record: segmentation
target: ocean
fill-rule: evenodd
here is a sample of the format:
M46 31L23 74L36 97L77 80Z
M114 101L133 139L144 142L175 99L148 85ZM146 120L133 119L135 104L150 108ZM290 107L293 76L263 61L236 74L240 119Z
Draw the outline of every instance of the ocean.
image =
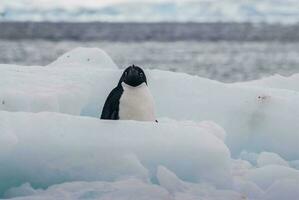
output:
M139 23L35 23L31 22L21 23L0 23L0 63L5 64L30 65L46 65L54 61L57 57L70 50L77 47L97 47L106 51L121 69L133 64L138 65L144 68L168 70L196 75L224 82L232 82L252 80L278 73L287 76L299 72L299 37L297 25L277 25L238 23L160 23L145 24Z

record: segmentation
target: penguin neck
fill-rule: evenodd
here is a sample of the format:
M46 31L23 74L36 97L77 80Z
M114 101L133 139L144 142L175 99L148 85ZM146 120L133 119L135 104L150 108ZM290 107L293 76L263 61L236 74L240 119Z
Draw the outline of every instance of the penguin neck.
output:
M146 87L147 89L147 86L145 82L144 82L141 84L135 87L129 85L123 82L122 81L121 85L123 89L123 90L127 91L125 90L135 90L135 91L144 89Z

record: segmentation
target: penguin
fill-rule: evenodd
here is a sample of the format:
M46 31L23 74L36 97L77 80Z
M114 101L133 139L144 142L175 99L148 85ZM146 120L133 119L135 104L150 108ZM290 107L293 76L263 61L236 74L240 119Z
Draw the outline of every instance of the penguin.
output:
M157 122L155 114L155 110L154 101L147 84L147 79L145 74L143 70L138 66L132 65L125 69L119 81L117 86L111 91L106 100L102 110L101 119L110 120L127 120L146 121L150 121Z

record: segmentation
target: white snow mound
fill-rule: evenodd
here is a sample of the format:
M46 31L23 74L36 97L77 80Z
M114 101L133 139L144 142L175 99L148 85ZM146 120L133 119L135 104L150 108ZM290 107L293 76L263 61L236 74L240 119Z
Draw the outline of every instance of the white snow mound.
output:
M0 65L0 197L27 199L99 199L103 200L132 199L194 200L203 199L209 200L246 199L254 200L277 199L298 199L299 167L299 74L288 77L276 76L245 83L226 84L190 75L156 70L145 70L148 80L148 84L155 100L159 123L150 123L130 121L103 121L98 118L107 95L116 85L122 73L106 53L98 49L79 48L65 54L49 66L28 66Z
M279 154L283 159L292 160L299 160L299 153L297 149L299 142L299 93L294 90L259 87L241 84L226 84L190 75L156 70L146 70L149 86L155 100L158 118L166 117L177 120L187 120L196 122L205 121L213 121L225 129L226 136L220 133L219 137L225 140L235 158L244 150L258 153L266 150ZM0 83L0 110L13 111L38 112L47 111L95 117L99 116L106 98L111 90L116 86L123 70L104 70L100 67L86 69L84 63L79 67L27 67L0 65L1 78ZM292 84L299 85L299 77L292 77Z
M16 137L18 142L11 142L9 148L5 147L4 153L0 153L0 181L0 192L4 192L8 188L17 186L27 181L35 186L44 187L56 183L61 183L67 181L90 181L103 180L110 181L128 177L136 177L144 181L149 181L153 176L159 165L163 165L173 171L179 177L192 182L207 182L220 187L229 187L231 183L230 164L230 152L224 143L207 130L193 126L174 123L148 123L124 121L103 121L94 118L48 113L33 114L23 113L13 113L0 111L0 133L6 132L7 137Z
M96 48L88 48L78 47L68 52L61 56L55 61L48 66L55 67L91 67L95 67L103 69L117 69L117 67L113 60L110 57L106 52L100 49Z
M261 167L269 165L276 165L289 166L289 163L282 158L277 154L269 152L262 152L259 156L257 160L257 163L259 167Z

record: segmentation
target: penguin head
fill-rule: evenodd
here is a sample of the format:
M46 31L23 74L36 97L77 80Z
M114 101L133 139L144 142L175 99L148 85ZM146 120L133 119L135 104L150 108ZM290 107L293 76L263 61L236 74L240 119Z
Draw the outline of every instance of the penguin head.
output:
M147 84L147 80L144 72L140 67L133 65L125 69L120 80L119 85L123 82L128 85L134 87L136 87L142 84L143 83Z

